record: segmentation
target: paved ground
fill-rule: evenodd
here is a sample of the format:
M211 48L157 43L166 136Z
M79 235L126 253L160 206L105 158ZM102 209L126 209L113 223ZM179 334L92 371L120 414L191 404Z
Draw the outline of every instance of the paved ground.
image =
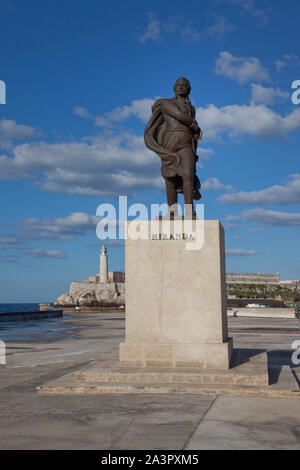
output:
M63 320L45 320L43 325L37 322L0 328L0 339L7 341L7 366L0 365L0 449L7 449L221 449L300 449L300 408L298 399L277 399L204 396L150 395L51 396L39 395L35 392L36 386L83 367L93 360L106 353L117 352L118 343L124 339L124 320L121 314L85 314L66 315ZM241 318L229 318L229 324L235 347L265 349L271 351L268 356L280 364L291 365L291 343L300 338L296 320ZM300 375L295 367L295 373L299 381Z

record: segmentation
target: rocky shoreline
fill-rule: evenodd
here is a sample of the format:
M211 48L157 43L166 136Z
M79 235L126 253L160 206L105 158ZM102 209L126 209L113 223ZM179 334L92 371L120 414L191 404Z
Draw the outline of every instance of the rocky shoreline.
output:
M115 307L125 305L125 283L97 283L86 281L73 281L68 292L58 297L54 304L55 307L73 307L77 306L98 307Z

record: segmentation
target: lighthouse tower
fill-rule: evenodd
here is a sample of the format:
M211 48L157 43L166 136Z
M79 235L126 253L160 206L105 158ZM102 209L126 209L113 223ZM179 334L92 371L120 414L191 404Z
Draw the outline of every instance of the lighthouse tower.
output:
M108 281L108 262L107 247L103 245L102 248L100 256L100 283L107 283Z

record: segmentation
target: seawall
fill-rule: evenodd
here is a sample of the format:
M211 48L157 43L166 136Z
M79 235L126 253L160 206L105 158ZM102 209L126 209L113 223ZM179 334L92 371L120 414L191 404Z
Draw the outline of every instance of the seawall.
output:
M59 310L47 310L43 311L21 312L16 312L6 313L0 314L0 322L6 322L10 321L14 322L18 321L39 320L62 317L63 315L63 310L61 309Z

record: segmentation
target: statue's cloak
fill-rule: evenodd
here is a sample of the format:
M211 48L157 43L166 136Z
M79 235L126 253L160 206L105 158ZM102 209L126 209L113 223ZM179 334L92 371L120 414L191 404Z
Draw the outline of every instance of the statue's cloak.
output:
M181 165L181 158L179 153L171 152L163 147L164 137L167 131L167 127L162 115L161 106L162 99L158 99L154 104L152 108L152 115L145 129L144 136L145 146L160 156L162 165L161 169L163 178L175 178L177 191L177 192L183 193L183 171ZM199 192L201 185L195 170L194 177L194 199L198 200L202 197ZM193 149L195 156L195 162L198 160L198 156L196 155L197 139L195 139Z

